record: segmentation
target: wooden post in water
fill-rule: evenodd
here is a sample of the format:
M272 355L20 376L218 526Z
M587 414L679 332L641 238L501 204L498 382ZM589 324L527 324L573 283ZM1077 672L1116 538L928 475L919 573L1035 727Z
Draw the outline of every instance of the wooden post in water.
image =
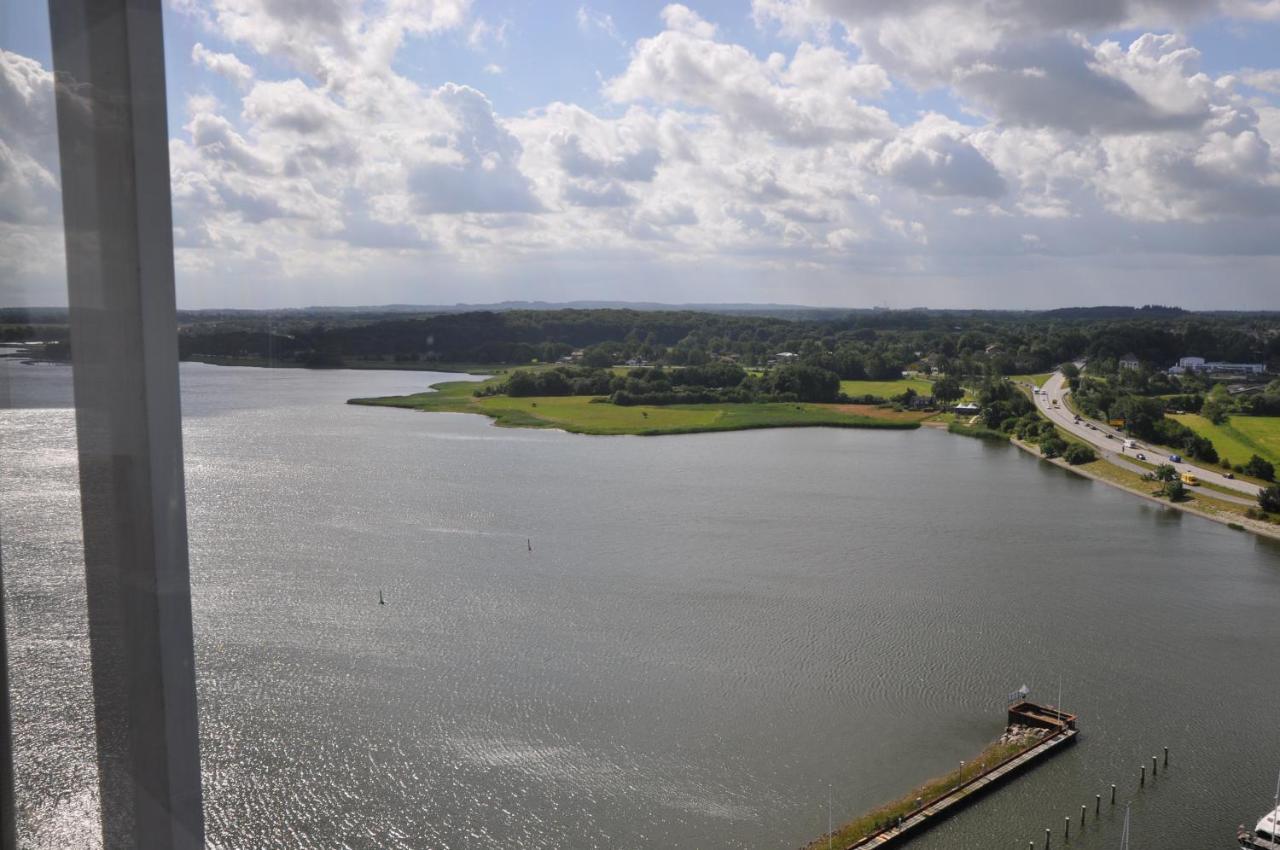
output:
M1116 801L1116 785L1111 783L1110 790L1110 801L1111 805L1114 805Z
M1081 806L1080 817L1081 827L1083 828L1085 822L1086 812L1087 807L1084 805Z
M1064 839L1069 840L1071 819L1070 817L1064 817Z
M1044 850L1049 850L1051 843L1051 829L1047 828L1045 830Z
M1156 756L1151 756L1152 768L1152 772L1153 778L1157 776L1158 772L1158 760Z
M1169 756L1169 749L1166 745L1163 749L1164 764L1167 768Z
M1145 787L1145 778L1146 770L1145 765L1140 767L1140 787Z
M1101 795L1096 793L1095 798L1095 817L1100 817L1100 809Z

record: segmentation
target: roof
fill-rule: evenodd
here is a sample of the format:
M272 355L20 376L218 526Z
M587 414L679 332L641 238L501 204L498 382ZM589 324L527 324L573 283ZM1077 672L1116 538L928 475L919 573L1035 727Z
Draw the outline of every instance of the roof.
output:
M1127 361L1138 362L1139 360L1138 356L1134 353L1131 352L1126 354L1120 358L1123 361Z

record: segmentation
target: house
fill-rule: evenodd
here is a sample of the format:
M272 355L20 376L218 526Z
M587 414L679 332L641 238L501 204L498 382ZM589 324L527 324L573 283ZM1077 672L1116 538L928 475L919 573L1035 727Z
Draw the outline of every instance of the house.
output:
M1131 352L1120 358L1118 362L1119 368L1123 370L1136 370L1140 368L1141 363L1136 354Z
M918 395L911 398L910 403L911 410L921 410L936 408L936 400L934 396L930 395Z
M783 351L776 354L774 360L780 365L784 365L797 362L800 356L797 353Z
M1259 375L1266 373L1265 363L1240 363L1217 361L1207 361L1203 358L1194 356L1180 358L1177 364L1169 369L1169 374L1175 375L1189 373Z

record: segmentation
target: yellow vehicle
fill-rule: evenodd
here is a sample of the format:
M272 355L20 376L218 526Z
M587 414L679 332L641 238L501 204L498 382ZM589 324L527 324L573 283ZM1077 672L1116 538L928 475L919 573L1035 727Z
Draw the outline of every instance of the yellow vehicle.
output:
M1189 472L1183 472L1180 477L1183 484L1190 486L1196 486L1200 484L1198 477L1194 474Z

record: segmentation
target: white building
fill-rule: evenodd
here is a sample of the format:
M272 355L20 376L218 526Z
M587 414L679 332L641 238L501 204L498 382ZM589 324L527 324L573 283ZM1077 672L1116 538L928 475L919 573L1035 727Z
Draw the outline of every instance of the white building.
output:
M1136 354L1130 353L1120 358L1118 362L1119 368L1127 370L1136 370L1140 368L1141 364L1139 359Z
M1217 361L1208 361L1200 357L1184 357L1179 359L1178 364L1169 370L1169 374L1183 374L1188 372L1214 374L1242 374L1251 375L1262 374L1266 372L1265 364L1259 363L1237 363Z

